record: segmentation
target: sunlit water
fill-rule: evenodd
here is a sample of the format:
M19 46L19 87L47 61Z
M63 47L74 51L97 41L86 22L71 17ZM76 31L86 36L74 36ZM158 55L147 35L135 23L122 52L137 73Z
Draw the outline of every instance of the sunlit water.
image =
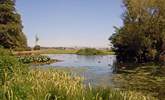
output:
M53 66L51 67L62 68L68 68L72 70L72 73L74 73L83 77L84 77L84 83L87 84L89 83L93 85L107 86L112 85L112 81L111 80L113 73L114 64L116 60L116 56L114 55L107 55L99 56L101 55L93 56L87 56L71 54L49 54L51 55L47 55L51 58L61 60L61 62L57 62L49 65L44 65L44 67ZM78 70L75 70L76 69Z

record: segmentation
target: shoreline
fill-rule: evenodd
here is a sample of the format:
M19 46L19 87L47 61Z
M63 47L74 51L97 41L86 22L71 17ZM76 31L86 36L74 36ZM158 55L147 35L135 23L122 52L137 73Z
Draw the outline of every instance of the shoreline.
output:
M22 55L33 55L46 54L75 54L80 55L78 54L77 53L78 50L66 50L52 49L41 49L43 50L39 50L25 51L13 51L11 52L15 55L19 55L17 56ZM112 51L100 50L105 52L105 54L102 55L115 55L115 52Z

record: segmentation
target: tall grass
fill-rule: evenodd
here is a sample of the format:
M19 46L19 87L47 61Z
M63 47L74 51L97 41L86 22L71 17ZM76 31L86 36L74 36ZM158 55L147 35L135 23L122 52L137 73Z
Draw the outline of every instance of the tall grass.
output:
M74 76L67 72L61 70L53 69L28 69L24 68L27 66L21 64L12 55L8 55L8 53L7 53L2 56L0 56L0 69L1 75L0 73L1 78L0 95L0 100L155 100L155 99L149 96L145 96L140 93L137 93L129 91L124 91L114 90L110 88L95 88L90 85L85 87L82 83L83 79L80 77ZM0 54L3 53L0 50Z
M110 88L105 89L101 88L94 88L91 86L85 86L82 84L82 80L80 77L76 77L70 76L70 74L63 71L57 70L48 70L36 69L32 69L34 70L30 70L27 75L23 76L17 75L15 73L14 79L9 84L7 94L6 93L7 98L10 98L10 100L17 100L15 99L21 100L19 99L28 100L154 100L154 98L143 96L142 94L129 91L124 91L114 90Z

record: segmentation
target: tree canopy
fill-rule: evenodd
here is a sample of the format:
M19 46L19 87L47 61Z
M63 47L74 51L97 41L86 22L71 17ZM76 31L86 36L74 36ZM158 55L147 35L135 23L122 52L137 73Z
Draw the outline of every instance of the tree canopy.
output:
M110 39L114 46L114 50L115 50L118 56L118 60L123 61L128 61L143 62L154 61L158 60L161 53L165 51L165 0L123 0L124 10L125 10L122 16L123 22L123 26L119 28L115 27L116 31L115 32Z
M25 36L23 32L22 33L23 25L22 27L21 17L17 12L15 8L15 0L0 0L0 45L6 48L16 49L17 48L26 48L27 46L27 41Z

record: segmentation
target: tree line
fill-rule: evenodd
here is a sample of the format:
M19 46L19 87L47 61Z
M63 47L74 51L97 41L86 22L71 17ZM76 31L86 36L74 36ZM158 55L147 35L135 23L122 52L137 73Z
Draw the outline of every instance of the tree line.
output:
M125 62L129 61L138 62L145 62L156 61L160 60L160 56L164 55L165 51L165 0L123 0L123 4L124 12L122 16L123 23L123 27L115 27L115 32L109 39L112 43L116 52L118 61L122 61Z

